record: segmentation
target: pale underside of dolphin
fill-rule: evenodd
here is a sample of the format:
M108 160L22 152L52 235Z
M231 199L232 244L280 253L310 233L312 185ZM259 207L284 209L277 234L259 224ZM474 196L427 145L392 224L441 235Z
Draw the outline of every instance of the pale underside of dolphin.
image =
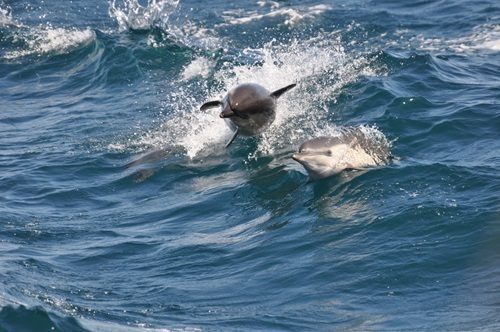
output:
M339 173L348 169L354 169L359 170L386 164L391 158L387 141L382 142L371 139L363 132L358 128L344 128L339 136L330 137L326 136L319 137L306 141L299 147L299 151L292 156L293 159L301 164L307 172L311 180L316 180L328 177Z
M239 134L245 136L254 136L263 132L271 125L275 118L276 114L276 100L284 93L296 86L296 84L292 84L272 92L257 84L251 83L240 84L229 92L222 100L210 101L203 104L200 109L203 111L210 108L222 106L222 110L219 116L225 120L227 124L233 131L233 135L226 145L227 148Z

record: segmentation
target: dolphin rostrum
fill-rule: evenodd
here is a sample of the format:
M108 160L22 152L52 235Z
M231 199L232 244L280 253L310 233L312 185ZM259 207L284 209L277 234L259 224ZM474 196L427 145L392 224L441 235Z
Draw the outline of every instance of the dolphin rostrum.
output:
M229 91L222 101L210 101L203 104L200 109L203 111L209 108L221 106L222 110L220 117L224 119L229 127L233 130L233 135L230 140L226 145L227 148L234 140L238 134L245 136L252 136L260 134L268 128L274 120L276 115L276 101L282 94L296 86L296 84L292 84L271 93L263 87L254 83L246 83L240 85Z
M311 180L316 180L328 177L347 169L361 169L386 164L392 157L389 151L389 144L383 136L383 140L371 138L358 128L349 127L342 130L340 135L336 137L327 137L325 136L314 138L305 142L299 147L299 151L291 157L303 166L306 170Z

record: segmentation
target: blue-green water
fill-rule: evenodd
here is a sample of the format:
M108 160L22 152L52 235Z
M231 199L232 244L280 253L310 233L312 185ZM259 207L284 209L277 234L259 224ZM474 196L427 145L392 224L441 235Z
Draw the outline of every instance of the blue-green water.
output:
M5 331L254 330L316 331L321 330L500 330L500 7L497 1L238 1L127 1L3 1L0 5L0 330ZM392 163L366 171L349 171L322 181L308 182L305 172L290 156L305 139L336 132L342 126L362 126L373 138L383 135L391 142ZM258 82L271 91L297 81L297 87L279 99L277 119L270 129L258 138L239 138L227 149L223 148L231 133L215 110L199 112L202 102L222 97L227 90L242 82Z

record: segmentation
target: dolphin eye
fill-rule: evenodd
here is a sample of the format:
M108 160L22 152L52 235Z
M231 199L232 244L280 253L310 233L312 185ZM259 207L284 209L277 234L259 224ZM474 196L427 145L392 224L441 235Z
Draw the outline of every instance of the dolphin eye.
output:
M332 156L333 155L333 151L331 150L329 150L325 153L329 156Z

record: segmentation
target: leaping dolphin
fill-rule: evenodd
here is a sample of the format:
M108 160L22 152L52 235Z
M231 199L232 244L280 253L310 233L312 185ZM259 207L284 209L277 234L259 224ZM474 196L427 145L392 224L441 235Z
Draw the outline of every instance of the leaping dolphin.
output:
M250 83L246 83L240 85L229 91L222 101L210 101L203 104L200 109L203 110L214 107L222 106L222 110L220 116L233 131L233 135L226 145L227 148L234 140L238 134L245 136L252 136L260 134L268 128L275 119L276 101L281 95L296 86L296 84L291 84L283 88L277 90L271 93L266 89L258 84Z
M305 142L299 147L299 151L292 156L293 159L301 164L307 171L311 180L316 180L328 177L337 174L346 169L363 169L380 165L385 164L392 158L389 151L389 145L386 141L382 142L374 140L370 140L359 128L345 128L338 137L320 137L314 138Z

